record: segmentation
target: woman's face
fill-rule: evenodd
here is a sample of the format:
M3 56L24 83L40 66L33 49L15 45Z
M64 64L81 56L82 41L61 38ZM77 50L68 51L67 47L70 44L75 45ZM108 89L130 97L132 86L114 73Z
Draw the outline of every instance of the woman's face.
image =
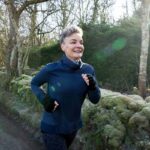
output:
M71 35L67 37L66 37L61 45L61 48L65 53L68 58L72 60L80 60L83 55L84 48L83 43L82 35L79 33L75 33Z

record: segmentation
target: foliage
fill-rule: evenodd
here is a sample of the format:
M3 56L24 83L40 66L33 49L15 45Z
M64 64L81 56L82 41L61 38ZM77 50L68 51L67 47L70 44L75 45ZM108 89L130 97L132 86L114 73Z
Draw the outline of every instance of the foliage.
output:
M138 74L138 70L140 46L140 26L138 20L132 19L130 20L126 20L122 21L119 25L113 26L105 24L97 25L83 25L84 32L85 50L84 60L90 63L94 66L96 71L97 77L102 87L109 88L110 88L117 91L127 91L131 90L133 86L136 86Z
M28 65L33 68L36 68L47 63L57 60L62 54L62 52L58 43L54 43L53 45L49 44L51 45L46 45L42 47L38 48L36 47L31 50L29 57Z
M99 150L113 150L134 149L138 150L143 149L149 149L150 138L149 137L149 131L150 123L149 125L150 117L149 113L150 107L150 103L145 102L140 96L130 95L122 95L119 93L114 93L108 90L102 90L102 98L99 104L95 106L94 106L90 104L88 105L84 105L83 112L84 123L84 127L82 130L81 135L84 142L84 145L83 150L92 150L90 149ZM105 91L106 94L104 96L104 91Z
M6 71L5 73L2 69L1 71L2 68L0 68L0 80L1 78L0 87L2 88L6 87L6 81L7 83L6 76Z
M32 77L24 74L23 73L20 77L16 78L11 81L11 85L10 89L13 93L18 95L19 96L21 101L22 101L30 106L32 106L35 111L40 111L42 110L42 106L41 105L37 99L31 91L30 84Z

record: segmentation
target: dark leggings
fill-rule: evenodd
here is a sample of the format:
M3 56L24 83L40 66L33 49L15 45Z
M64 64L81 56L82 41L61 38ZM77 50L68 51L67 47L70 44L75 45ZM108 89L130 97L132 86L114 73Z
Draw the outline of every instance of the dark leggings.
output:
M70 134L50 134L42 132L43 136L43 139L47 150L68 150L69 147L72 143L75 137L77 132L74 132Z

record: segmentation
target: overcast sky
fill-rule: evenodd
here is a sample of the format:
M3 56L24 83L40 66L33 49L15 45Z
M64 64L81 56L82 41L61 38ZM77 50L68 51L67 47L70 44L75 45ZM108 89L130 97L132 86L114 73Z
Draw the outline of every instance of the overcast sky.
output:
M115 18L115 20L117 20L122 17L125 12L126 12L125 8L126 4L126 0L116 0L115 5L114 5L112 13ZM133 8L131 0L127 0L128 6L129 15L132 15L133 9Z

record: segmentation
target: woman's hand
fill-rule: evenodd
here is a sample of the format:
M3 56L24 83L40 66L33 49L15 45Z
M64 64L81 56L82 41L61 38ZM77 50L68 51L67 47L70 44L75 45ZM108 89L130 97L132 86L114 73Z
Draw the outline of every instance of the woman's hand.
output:
M90 90L95 90L96 86L96 82L94 78L91 74L82 74L82 77L88 86Z
M57 101L57 100L51 98L50 96L46 95L43 101L43 103L45 111L50 112L54 112L59 105Z
M53 113L59 105L57 101L54 101L54 106Z
M82 74L82 77L88 86L89 86L89 80L87 76L87 74Z

